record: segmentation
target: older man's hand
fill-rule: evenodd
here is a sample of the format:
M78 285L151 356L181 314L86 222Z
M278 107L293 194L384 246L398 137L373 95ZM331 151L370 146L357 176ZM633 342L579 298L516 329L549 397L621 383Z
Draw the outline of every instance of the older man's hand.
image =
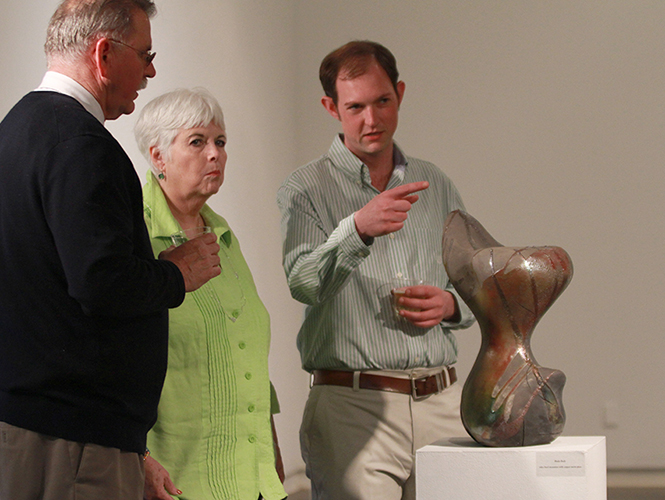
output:
M221 273L220 262L218 254L220 248L217 242L217 236L212 232L188 241L177 247L173 246L160 253L159 259L168 260L177 265L183 276L185 284L185 288L187 292L194 291L211 279Z

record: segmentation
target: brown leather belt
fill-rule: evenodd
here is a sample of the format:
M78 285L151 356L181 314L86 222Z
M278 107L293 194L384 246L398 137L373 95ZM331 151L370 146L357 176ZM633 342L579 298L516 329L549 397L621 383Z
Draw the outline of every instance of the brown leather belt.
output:
M444 367L441 372L421 378L399 378L359 372L357 387L361 389L377 390L407 394L411 395L416 400L421 399L435 393L440 392L457 381L456 371L454 367ZM315 370L312 374L312 385L332 385L348 387L354 387L354 371L324 370Z

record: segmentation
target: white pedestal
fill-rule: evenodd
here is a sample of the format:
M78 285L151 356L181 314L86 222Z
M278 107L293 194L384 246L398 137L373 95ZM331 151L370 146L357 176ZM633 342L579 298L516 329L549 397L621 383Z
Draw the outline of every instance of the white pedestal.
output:
M470 438L450 438L419 449L416 454L416 500L606 500L606 446L605 437L560 437L548 445L506 448L494 448L484 447L476 443Z

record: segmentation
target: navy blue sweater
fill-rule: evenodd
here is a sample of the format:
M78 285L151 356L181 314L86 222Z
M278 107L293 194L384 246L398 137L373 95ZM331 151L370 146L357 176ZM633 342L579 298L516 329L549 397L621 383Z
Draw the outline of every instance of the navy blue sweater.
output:
M175 264L154 259L143 217L141 185L129 158L108 131L73 98L53 92L32 92L25 96L0 123L0 421L55 437L139 452L145 450L145 435L154 422L167 362L168 308L177 307L184 298L184 281Z

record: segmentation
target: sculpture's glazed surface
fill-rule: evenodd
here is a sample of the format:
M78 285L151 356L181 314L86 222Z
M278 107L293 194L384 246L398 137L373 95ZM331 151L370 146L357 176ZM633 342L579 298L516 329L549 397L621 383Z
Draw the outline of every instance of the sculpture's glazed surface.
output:
M549 443L562 433L565 422L565 415L561 399L565 378L563 372L538 366L530 348L530 337L538 321L567 286L573 274L572 262L564 249L549 246L516 248L504 247L493 238L478 221L464 212L454 211L447 218L443 240L443 262L453 285L478 320L482 335L481 349L464 386L461 407L462 420L469 434L478 442L487 446L523 446Z

